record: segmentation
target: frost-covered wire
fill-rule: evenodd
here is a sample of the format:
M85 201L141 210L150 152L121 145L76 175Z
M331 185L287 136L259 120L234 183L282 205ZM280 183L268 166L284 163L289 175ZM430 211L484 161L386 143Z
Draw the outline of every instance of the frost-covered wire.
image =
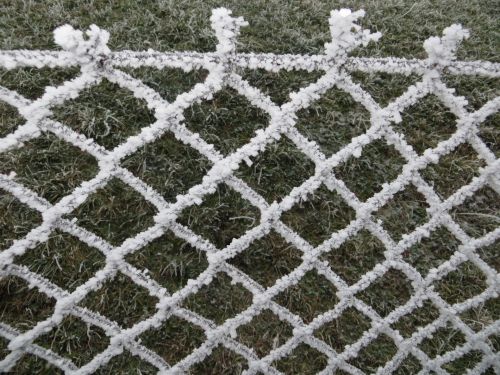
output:
M53 314L25 332L20 332L4 323L0 323L0 335L8 341L9 354L0 362L0 371L10 371L25 353L37 356L70 374L91 374L127 349L165 374L184 373L203 360L220 344L244 357L248 362L247 374L280 374L274 362L289 355L299 344L305 343L328 356L328 364L321 374L330 374L339 369L352 374L363 373L350 362L381 333L389 336L397 346L397 352L377 373L392 374L409 354L421 362L423 373L447 374L444 365L472 351L481 351L483 358L469 373L480 373L490 368L500 373L500 360L487 338L499 331L500 321L493 322L478 332L473 331L460 319L460 314L498 295L500 278L498 273L478 256L477 250L500 239L500 226L480 238L469 237L452 218L449 212L487 184L500 194L500 161L477 135L480 123L500 109L500 97L492 99L475 112L466 111L466 98L458 96L441 81L442 73L500 77L500 64L480 61L464 62L456 61L456 52L460 42L470 34L458 24L445 28L442 37L431 37L423 43L429 58L423 60L390 58L352 58L347 55L352 50L378 40L382 35L361 28L357 23L365 11L333 10L329 20L332 38L321 55L288 55L237 53L236 48L240 28L248 24L225 8L214 9L210 20L218 42L212 53L140 51L111 51L107 45L110 33L93 25L85 33L66 24L54 30L54 40L64 51L0 51L0 67L11 69L23 67L81 67L80 75L56 87L47 87L41 98L31 101L13 91L0 87L0 99L17 109L27 122L0 140L0 152L8 152L47 132L74 145L98 160L100 171L95 177L83 183L54 205L17 182L14 175L0 175L0 188L42 214L44 222L0 253L0 276L16 275L57 301ZM109 80L144 100L155 115L155 122L110 151L52 118L51 108L73 98L104 79ZM161 137L168 131L214 163L201 182L169 203L151 187L121 166L122 159ZM153 226L115 246L64 217L79 206L98 189L103 187L113 178L118 178L154 205L158 211ZM183 124L183 111L193 104L210 98L225 86L231 87L270 117L268 127L257 131L248 143L226 156ZM334 86L348 93L369 111L371 127L329 158L323 154L317 144L303 136L295 127L297 111L307 107ZM42 276L15 262L16 258L48 239L55 229L69 233L102 253L106 259L105 266L72 292L61 289ZM260 211L261 222L222 250L177 222L178 214L189 206L201 204L222 183L227 184ZM315 163L315 173L279 202L269 203L234 174L243 160L248 163L269 145L286 136ZM126 255L139 250L168 230L207 254L208 268L173 294L125 260ZM313 246L280 220L281 215L301 200L307 199L323 184L340 195L356 213L355 219L318 246ZM364 147L377 140L381 140L395 147L406 161L401 173L365 202L361 202L333 172L334 168L351 157L360 157ZM92 291L97 290L121 272L158 299L155 313L129 328L120 327L117 323L77 305ZM266 289L227 261L273 230L302 252L302 264ZM402 111L432 93L457 116L455 134L419 155L391 125L400 122ZM34 343L38 337L54 329L70 314L101 328L110 336L109 346L80 368L69 360ZM219 325L181 306L184 300L212 281L221 271L254 295L251 306ZM420 171L465 143L469 143L486 165L474 179L443 201L420 175ZM385 259L364 275L350 286L319 257L333 251L364 228L385 244ZM298 283L309 270L315 270L335 285L340 303L306 325L300 317L272 300L276 295ZM170 364L139 342L138 337L150 328L158 327L173 314L203 329L207 340L178 363ZM430 220L396 242L372 215L411 184L426 198ZM236 73L234 67L272 71L289 70L324 71L324 75L316 82L291 94L288 102L280 106ZM205 80L169 102L148 86L118 68L143 66L159 68L206 69L209 73ZM293 336L262 358L237 340L237 328L247 323L267 308L293 327ZM355 296L391 269L400 270L411 283L414 293L408 301L383 318L370 306ZM456 252L446 261L423 276L400 255L440 226L447 228L461 243ZM433 284L469 260L483 272L488 286L481 294L451 306L434 291ZM350 72L355 71L418 74L422 78L384 108L350 78ZM315 330L340 316L352 306L371 320L371 327L356 341L339 352L312 334ZM466 337L465 344L432 359L418 347L423 340L449 323ZM421 306L427 300L439 310L439 317L406 339L390 325Z

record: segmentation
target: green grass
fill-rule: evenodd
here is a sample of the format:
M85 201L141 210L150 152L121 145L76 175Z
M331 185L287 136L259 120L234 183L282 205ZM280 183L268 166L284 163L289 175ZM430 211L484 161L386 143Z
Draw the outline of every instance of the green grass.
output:
M363 26L384 33L380 42L354 52L355 56L425 58L422 42L453 23L461 23L471 30L471 36L458 51L458 59L500 61L495 36L500 22L495 0L389 1L167 1L29 1L7 0L0 3L0 49L55 49L51 31L65 22L83 30L93 23L111 31L111 49L213 51L215 40L208 21L212 7L225 6L251 23L242 30L238 48L244 52L321 53L324 43L329 40L328 17L331 9L346 7L366 9ZM18 181L53 203L98 172L96 161L73 146L45 134L20 149L0 154L0 173L16 172ZM145 103L114 84L105 81L55 109L53 117L110 149L155 120ZM212 163L168 133L124 159L123 165L170 201L199 182ZM256 129L264 128L269 117L228 88L208 100L185 110L186 126L213 144L224 155L247 142ZM114 179L69 216L115 245L150 226L156 209L122 183ZM347 94L332 88L320 99L298 113L297 130L317 143L328 157L369 127L369 114ZM47 241L15 260L69 291L73 290L104 265L104 255L66 234L55 231ZM260 213L229 187L222 185L201 204L182 211L179 221L221 248L259 222ZM243 163L236 174L269 201L281 199L313 173L313 163L285 138L256 157L251 168ZM140 269L148 269L152 278L174 293L207 267L206 256L169 232L126 259ZM318 245L355 216L339 196L322 186L309 201L299 203L283 216L283 221L313 244ZM360 158L350 158L334 171L363 202L398 175L404 162L393 147L377 142L365 148ZM153 313L156 299L121 275L88 296L80 303L128 327ZM267 288L299 264L301 252L272 232L229 261ZM0 320L24 332L52 313L54 302L13 275L0 280ZM407 110L396 128L419 153L453 133L454 116L430 96ZM83 365L110 342L101 329L67 317L59 327L35 341ZM220 324L251 304L251 294L221 273L213 282L185 300L183 305ZM384 246L365 230L322 258L350 285L383 259ZM336 304L335 288L316 272L309 272L300 283L279 294L274 300L296 313L307 322ZM166 323L139 336L143 343L172 364L179 361L204 340L204 333L197 327L173 316ZM475 176L483 165L470 147L463 145L421 174L444 199ZM374 215L396 240L428 219L424 197L410 186ZM498 226L499 199L492 189L484 188L450 213L470 236L479 237ZM262 356L291 337L291 325L280 321L270 310L265 311L237 330L237 339ZM26 69L0 70L0 84L32 99L41 96L46 85L55 86L79 73L77 69ZM41 215L0 190L0 246L3 250L41 223ZM288 94L320 78L321 72L270 72L239 69L239 73L281 105L288 100ZM412 288L399 271L392 270L356 296L384 316L408 299ZM125 69L170 101L206 77L207 71L185 72L174 69ZM402 257L424 274L455 252L459 241L441 227L428 238L404 252ZM371 324L367 317L352 307L313 334L339 351L356 341ZM483 273L467 262L434 286L448 303L461 302L485 289ZM420 77L354 72L352 77L382 105L386 105ZM471 111L498 95L498 79L446 76L443 81L468 98ZM327 357L303 343L287 357L273 364L287 374L308 374L323 370ZM191 368L193 374L239 374L247 365L244 358L220 346L204 362ZM396 347L383 333L349 362L370 373L394 355ZM126 351L99 370L100 374L151 374L154 368ZM464 340L460 333L447 326L419 346L432 357L452 349ZM500 304L498 297L460 316L475 332L499 318ZM438 316L433 305L425 305L391 325L406 337ZM16 365L15 374L58 374L55 368L28 354ZM500 145L497 113L481 125L479 135L498 158ZM0 102L0 138L11 132L24 121L11 106ZM461 374L481 358L474 352L445 366L451 374ZM477 251L484 260L499 272L499 242ZM407 357L396 373L413 374L422 367L414 357ZM6 340L0 338L0 358L8 353ZM494 349L499 351L499 335L489 337Z

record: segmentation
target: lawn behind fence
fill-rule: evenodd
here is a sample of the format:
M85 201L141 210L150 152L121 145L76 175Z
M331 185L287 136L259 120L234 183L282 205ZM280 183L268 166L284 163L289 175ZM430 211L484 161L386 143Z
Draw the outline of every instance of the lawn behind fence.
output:
M111 32L109 44L112 50L214 51L216 40L208 22L212 7L225 6L249 22L239 37L238 51L310 54L322 54L324 43L330 40L328 17L332 8L366 9L362 26L383 33L382 40L354 52L353 56L426 58L422 43L431 36L440 36L445 27L459 22L472 33L458 50L458 59L500 62L498 51L499 10L496 0L443 1L131 1L35 1L3 0L0 4L0 49L56 49L51 31L65 23L84 30L93 23ZM97 162L89 155L47 133L17 149L0 154L0 173L16 172L16 179L53 204L98 172ZM155 120L152 112L128 91L105 81L54 109L53 117L110 149ZM168 134L126 158L123 165L171 201L200 181L212 162ZM227 87L210 99L185 110L186 124L226 155L247 142L257 129L265 127L269 117ZM156 209L135 191L116 180L94 194L71 215L83 226L115 245L152 225ZM297 129L318 144L328 157L369 127L369 113L347 93L334 88L298 115ZM104 255L65 233L55 231L49 240L15 259L65 289L73 291L104 265ZM234 191L223 185L201 205L183 210L179 221L221 248L259 222L259 212ZM282 139L235 173L270 202L279 200L314 173L314 164L289 141ZM173 293L207 267L205 255L169 232L126 259L140 269L148 269L151 276ZM349 159L334 171L361 200L366 200L399 174L405 161L393 147L377 141L364 149L361 157ZM355 217L352 209L336 194L321 188L307 201L295 206L283 216L283 221L316 246ZM157 300L122 275L86 297L81 304L127 327L153 314ZM300 264L300 252L273 232L230 261L264 286L269 286ZM55 302L13 275L0 280L0 320L24 332L52 313ZM455 116L431 95L403 113L403 121L395 127L419 153L453 133ZM109 341L103 331L76 318L67 318L55 329L35 341L73 360L80 367L106 348ZM232 285L228 276L221 275L182 305L219 324L249 306L253 296L240 285ZM364 230L340 248L324 256L334 270L351 285L383 259L384 245ZM470 146L462 145L435 165L428 167L421 173L443 199L471 180L484 165ZM335 288L322 276L310 271L299 284L278 295L275 300L308 322L336 304ZM204 341L203 330L178 318L171 318L160 329L147 331L140 337L143 344L159 353L168 363L176 363ZM468 234L476 238L499 226L500 199L492 189L486 187L450 213ZM395 240L427 220L425 199L414 189L407 189L375 214ZM46 86L59 84L78 74L78 69L21 68L0 71L0 84L32 100L42 95ZM288 94L319 79L321 72L300 71L273 73L238 69L238 73L281 105L289 99ZM42 216L0 189L0 249L5 249L40 223ZM267 311L239 330L237 339L264 355L291 337L291 327ZM401 272L390 272L357 296L383 316L409 299L413 288ZM205 78L207 71L184 72L174 69L141 68L124 70L151 86L169 101ZM444 227L402 255L424 275L456 251L458 242ZM434 286L444 299L452 304L480 293L486 286L484 275L469 261ZM314 333L338 351L357 340L370 325L369 319L354 309L348 309L343 315ZM420 76L356 73L352 76L383 106L401 94ZM498 79L446 75L443 81L469 100L468 110L476 110L498 94ZM314 374L328 363L324 355L302 343L290 356L274 365L286 374ZM245 359L220 346L202 363L192 368L192 374L237 374L247 367ZM392 357L397 349L389 337L381 335L350 362L369 374ZM450 350L464 341L462 333L447 327L419 345L431 358ZM151 374L156 369L126 352L112 360L99 374ZM498 297L462 315L462 320L475 331L499 319L500 303ZM437 308L425 304L419 311L393 325L405 338L437 316ZM481 125L480 137L499 158L499 117L497 113ZM34 356L26 355L13 371L20 374L53 374L59 371ZM2 102L0 106L0 138L24 122L14 108ZM482 358L474 352L443 367L451 374L460 374ZM493 269L499 270L500 246L498 242L477 252ZM409 356L397 374L414 374L422 366ZM0 339L0 359L8 353L6 340ZM499 335L489 337L496 351L500 349Z

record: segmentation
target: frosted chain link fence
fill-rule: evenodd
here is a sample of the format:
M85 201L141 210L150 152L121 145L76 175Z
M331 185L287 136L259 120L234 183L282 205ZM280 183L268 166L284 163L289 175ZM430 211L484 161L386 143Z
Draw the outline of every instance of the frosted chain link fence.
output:
M479 374L488 369L500 374L500 360L487 337L499 332L500 320L475 332L459 318L460 313L499 295L499 274L478 256L477 249L494 243L500 236L500 227L479 238L470 238L448 212L487 184L500 194L500 161L478 136L479 124L500 108L500 98L496 97L474 113L465 109L466 101L441 81L441 73L500 77L500 64L480 61L457 62L455 53L461 40L468 37L468 31L456 24L446 28L442 37L430 37L423 45L429 57L423 61L394 58L352 58L347 55L352 49L378 39L380 34L361 29L357 21L365 12L344 9L332 11L329 21L332 38L322 55L288 55L237 53L235 47L240 28L247 23L240 17L232 17L230 11L220 8L213 11L211 22L218 41L215 53L111 51L106 45L110 34L94 25L85 33L67 25L54 30L55 41L64 51L0 51L0 66L4 68L81 66L81 75L56 87L47 87L41 97L33 101L0 86L0 99L16 108L27 121L0 141L0 153L22 146L24 142L48 132L80 148L99 161L99 173L53 205L7 175L0 175L0 187L43 215L43 223L0 253L0 276L15 275L57 301L53 314L26 332L21 332L4 323L0 323L0 335L9 341L9 353L0 363L0 370L9 371L26 352L38 356L68 373L90 374L126 350L155 366L162 373L182 373L203 360L220 344L248 360L247 374L280 374L273 362L288 355L302 342L328 356L328 365L320 373L329 374L339 369L352 374L364 373L349 362L381 333L390 337L397 347L397 353L376 373L391 374L409 354L421 361L422 373L447 374L442 366L474 350L482 353L482 360L468 373ZM106 78L144 100L155 113L155 122L110 151L61 123L50 119L51 108L79 95L82 90L97 84ZM202 181L172 203L120 165L121 159L170 131L181 141L197 150L214 164ZM242 147L225 157L183 124L183 111L195 103L209 98L224 87L231 87L270 116L269 124ZM113 178L118 178L158 208L154 225L116 247L64 217L85 201L88 196L106 185ZM303 136L294 126L297 111L306 107L334 86L348 93L370 112L371 127L332 156L327 158L316 143ZM105 267L71 293L15 262L16 258L45 241L54 229L63 230L102 252L106 258ZM187 207L197 205L221 183L227 184L260 210L261 221L222 250L176 222L177 215ZM287 137L315 163L315 173L281 201L270 203L233 174L241 161L247 162L281 137ZM124 260L125 255L138 251L168 230L207 254L208 266L196 279L190 279L185 287L172 294L150 277ZM323 185L339 194L356 213L355 219L315 248L280 220L280 215ZM395 147L407 162L401 173L365 202L361 202L331 170L351 156L358 157L365 146L380 139ZM119 274L124 274L158 299L156 313L128 329L77 304L88 294ZM302 252L302 263L267 289L227 262L272 229ZM454 135L419 155L390 124L401 121L400 113L429 94L433 94L458 117ZM109 346L79 369L72 361L34 343L37 337L57 327L67 315L73 315L87 323L102 328L110 338ZM184 299L212 281L221 271L252 293L253 301L250 307L219 325L180 306ZM470 144L487 166L470 182L443 201L418 173L429 164L435 163L463 143ZM333 251L362 229L366 229L385 245L385 259L350 286L318 256ZM299 282L305 273L314 269L330 281L338 291L339 303L307 324L298 316L272 300L278 293ZM202 328L207 336L205 342L176 364L171 364L136 340L139 335L152 327L156 327L173 315ZM411 184L426 198L430 220L396 242L371 215ZM271 71L289 70L324 71L324 75L314 83L291 94L289 102L279 106L233 71L234 66ZM152 89L118 68L145 66L159 68L206 69L210 72L204 81L169 103ZM236 329L261 313L266 308L293 326L293 337L260 359L254 351L236 340ZM410 299L383 318L371 307L354 296L390 270L399 270L411 281L413 293ZM445 226L461 243L457 251L446 261L423 276L400 256L404 250L429 236L439 226ZM481 294L451 306L435 292L432 284L469 260L483 272L488 286ZM379 106L368 93L352 81L349 72L354 71L418 74L422 79L385 107ZM371 327L356 341L340 353L313 335L314 330L338 317L351 306L371 319ZM463 334L467 342L431 360L417 345L448 323ZM407 338L389 326L426 302L430 302L439 310L440 316Z

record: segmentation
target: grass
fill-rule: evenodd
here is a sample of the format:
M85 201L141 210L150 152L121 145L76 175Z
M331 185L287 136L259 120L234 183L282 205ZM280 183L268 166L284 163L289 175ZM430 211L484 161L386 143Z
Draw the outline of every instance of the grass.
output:
M93 23L111 31L110 48L213 51L215 39L209 25L210 9L223 4L251 23L243 29L238 48L245 52L320 53L329 36L327 20L331 9L345 7L366 9L363 25L384 34L380 42L354 52L356 56L424 58L423 41L455 22L471 29L471 36L458 51L458 59L500 61L495 38L499 16L496 1L407 1L223 1L86 1L49 0L45 2L6 0L0 4L0 49L53 49L52 30L65 22L83 30ZM16 172L16 179L53 203L98 172L96 160L74 147L47 134L18 149L0 155L0 173ZM110 149L154 120L145 103L113 84L104 82L54 110L54 117ZM125 159L123 165L170 201L199 182L212 163L168 134ZM211 99L185 110L186 124L225 154L244 144L256 130L265 126L268 117L230 89L225 89ZM156 210L130 188L115 180L95 193L71 215L83 226L115 244L151 225ZM369 113L344 92L332 88L320 99L298 113L297 130L318 143L328 157L369 127ZM55 231L47 241L15 260L69 291L73 290L104 265L104 256L69 235ZM229 187L223 185L201 205L184 210L179 221L221 248L259 222L259 212ZM242 165L236 174L269 201L280 200L314 172L312 163L290 142L283 140L266 148L250 167ZM126 259L140 269L148 269L151 276L173 293L202 272L207 266L206 256L169 232ZM365 148L359 159L351 158L336 168L335 172L363 202L382 188L381 184L395 178L405 163L392 146L376 142ZM355 216L341 198L322 186L309 201L295 205L282 220L313 244L318 245ZM273 231L230 262L267 288L300 264L300 252ZM80 303L127 326L153 313L156 299L121 275ZM52 313L55 301L28 286L23 280L13 276L0 279L0 320L24 332ZM395 127L419 153L453 133L454 116L430 96L403 113L403 122ZM98 327L88 326L75 318L66 318L58 328L40 337L36 342L74 360L79 367L105 348L109 340ZM220 324L251 304L251 294L221 273L216 280L185 301L183 305ZM323 259L350 285L383 258L384 246L364 230ZM310 271L302 281L274 298L307 322L336 304L335 288L321 275ZM176 363L204 340L204 334L198 327L172 316L161 327L145 332L139 339L170 363ZM471 180L483 165L470 147L463 145L435 165L428 167L421 173L443 199ZM425 199L411 186L375 214L395 240L427 220ZM498 226L499 199L494 190L485 187L450 213L469 235L477 238ZM237 338L262 356L291 336L291 327L267 309L237 331ZM46 85L55 86L79 73L77 69L24 69L0 70L0 84L32 99L41 96ZM42 222L40 215L0 190L0 247L4 249ZM399 271L392 270L357 295L383 316L406 301L413 289ZM288 94L318 79L321 73L252 71L241 69L239 73L281 105L288 100ZM447 259L457 249L458 241L442 227L405 252L402 257L424 274ZM206 70L188 73L173 69L126 69L169 100L206 78ZM352 307L336 319L313 333L339 351L356 341L371 324L368 318ZM434 286L448 303L460 302L485 290L484 276L472 263L465 263ZM384 106L418 80L417 76L353 73L353 78ZM443 81L468 98L471 111L498 95L498 79L446 76ZM311 374L323 370L327 357L303 343L287 357L276 362L276 367L287 374ZM244 358L220 346L206 360L190 369L193 374L239 374L247 365ZM350 363L369 373L385 363L397 350L389 337L381 334ZM99 370L100 374L151 374L156 369L126 351ZM499 318L500 303L497 297L462 314L462 320L476 332ZM447 326L419 346L433 358L464 342L460 333ZM405 338L436 317L436 307L426 304L392 324ZM490 116L480 128L480 137L499 158L499 114ZM0 102L0 137L7 135L24 121L11 106ZM32 355L25 355L13 372L51 374L59 371ZM460 374L480 360L480 353L473 352L444 366L452 374ZM499 272L499 241L478 251L480 257ZM411 355L401 365L396 374L413 374L422 367ZM495 350L500 350L499 335L489 337ZM0 338L0 358L7 353L5 340Z

